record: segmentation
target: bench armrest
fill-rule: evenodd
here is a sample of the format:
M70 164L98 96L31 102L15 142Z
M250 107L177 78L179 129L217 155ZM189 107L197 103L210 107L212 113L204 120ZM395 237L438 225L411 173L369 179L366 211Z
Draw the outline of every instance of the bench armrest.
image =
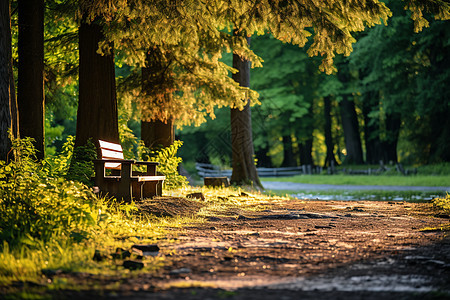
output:
M141 161L140 161L135 161L134 164L142 165L153 166L157 166L161 164L158 162Z
M129 163L133 164L137 161L134 160L122 159L96 159L92 161L95 163L122 163L129 164Z

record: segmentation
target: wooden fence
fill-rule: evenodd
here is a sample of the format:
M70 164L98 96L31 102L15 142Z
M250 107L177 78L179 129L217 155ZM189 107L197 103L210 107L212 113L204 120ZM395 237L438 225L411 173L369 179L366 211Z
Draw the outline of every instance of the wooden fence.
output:
M291 176L305 174L319 174L323 171L322 167L314 167L310 165L304 165L306 166L293 167L271 168L257 168L258 175L261 177L274 177ZM200 163L196 163L197 174L201 177L231 177L232 170L228 168L224 168L210 164Z
M315 174L320 174L323 172L323 168L318 166L303 165L296 167L268 168L257 168L258 175L261 177L283 177L306 174L308 175ZM196 163L196 167L198 175L203 178L206 177L231 177L232 172L231 168L220 167L215 165L202 163ZM345 174L376 175L391 171L391 168L387 167L382 164L381 163L379 168L369 168L365 170L356 170L349 168L344 168L339 171L333 167L327 168L327 174ZM395 164L395 170L399 173L406 175L417 174L417 169L405 170L401 164Z

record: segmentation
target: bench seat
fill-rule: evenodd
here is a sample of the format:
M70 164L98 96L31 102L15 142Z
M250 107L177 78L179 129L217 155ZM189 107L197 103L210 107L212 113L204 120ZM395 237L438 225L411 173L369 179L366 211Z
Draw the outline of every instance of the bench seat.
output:
M95 176L95 184L99 189L101 194L106 195L113 196L120 200L128 202L132 200L142 200L145 198L150 198L162 195L162 186L165 179L164 175L157 175L157 166L160 164L156 162L148 162L123 159L123 153L121 145L105 141L99 140L99 146L102 155L102 159L94 160ZM146 165L146 172L136 172L131 170L133 165ZM111 170L112 175L106 175L107 169Z

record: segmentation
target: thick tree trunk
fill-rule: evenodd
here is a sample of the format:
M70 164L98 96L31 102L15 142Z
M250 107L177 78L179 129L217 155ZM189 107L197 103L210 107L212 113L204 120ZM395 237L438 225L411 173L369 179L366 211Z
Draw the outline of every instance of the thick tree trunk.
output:
M329 167L333 165L337 165L337 161L335 157L334 150L334 144L332 134L332 129L331 106L331 100L330 96L326 96L328 97L324 97L324 113L325 125L324 130L326 150L326 156L324 164L324 167Z
M379 110L378 99L374 93L366 93L364 97L362 104L362 111L364 119L364 139L366 150L366 163L371 164L378 164L380 160L384 160L383 155L381 150L380 133L380 126L379 119L374 119L369 116L370 113L375 110Z
M143 121L141 123L141 138L144 142L146 147L151 148L149 149L156 148L164 148L169 146L173 144L175 137L173 122L172 120L168 120L167 122L163 122L158 120L152 121L147 122Z
M252 127L250 103L247 103L245 107L241 112L239 109L231 109L231 135L232 157L232 171L231 182L240 185L252 185L256 187L262 187L256 168L254 160L254 151L252 133ZM239 71L231 76L241 86L245 87L249 87L250 83L250 62L242 59L237 55L233 53L233 67ZM250 45L250 38L247 38L247 41Z
M82 22L79 31L79 101L77 115L77 125L75 146L84 146L90 138L95 145L99 139L105 140L111 142L119 143L118 120L117 101L115 83L115 71L113 49L110 54L101 55L97 53L98 47L98 43L104 38L100 25L94 23L88 24Z
M347 154L344 163L347 164L364 164L359 128L355 106L354 101L349 101L346 94L339 104L340 109L342 126L343 126L344 136Z
M36 148L38 158L43 158L45 155L45 147L44 124L45 119L44 108L44 88L43 75L44 65L43 61L44 53L44 0L31 0L33 1L18 0L19 26L18 52L19 56L18 79L18 96L17 100L19 109L21 137L30 137L35 140L34 144Z
M163 99L169 101L172 99L172 92L165 87L166 84L170 83L165 75L165 71L168 67L162 59L162 55L158 49L153 49L148 52L146 60L146 67L142 67L142 93L152 101L159 101L156 99ZM173 144L175 137L173 119L163 121L159 120L141 120L141 138L149 149L156 148L167 147ZM145 106L141 109L145 112Z
M8 131L11 130L14 137L18 137L18 116L17 105L14 86L13 70L12 66L11 33L10 8L10 1L2 1L0 4L0 36L2 37L0 40L0 160L7 161L11 146L11 142L8 135Z

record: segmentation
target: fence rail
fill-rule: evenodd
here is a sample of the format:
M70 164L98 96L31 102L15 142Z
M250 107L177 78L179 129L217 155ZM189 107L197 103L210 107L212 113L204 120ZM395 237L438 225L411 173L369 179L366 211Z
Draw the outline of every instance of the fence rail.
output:
M283 177L307 174L309 175L314 174L321 174L324 168L317 166L303 165L296 167L268 168L257 168L258 175L261 177ZM231 177L232 170L229 168L220 167L215 165L203 163L196 163L196 167L198 175L203 178L206 177ZM376 169L369 168L366 170L354 170L350 168L344 168L338 171L333 166L327 169L327 174L354 174L377 175L391 170L391 168L386 167L380 163L380 167ZM417 174L417 169L405 170L402 165L398 163L395 166L395 170L399 173L405 175Z
M290 176L306 174L322 173L322 167L304 166L300 166L298 167L293 167L271 168L257 168L258 175L261 177L273 177ZM210 164L200 163L196 163L197 174L201 177L230 177L233 170L226 168L222 168L218 166Z

